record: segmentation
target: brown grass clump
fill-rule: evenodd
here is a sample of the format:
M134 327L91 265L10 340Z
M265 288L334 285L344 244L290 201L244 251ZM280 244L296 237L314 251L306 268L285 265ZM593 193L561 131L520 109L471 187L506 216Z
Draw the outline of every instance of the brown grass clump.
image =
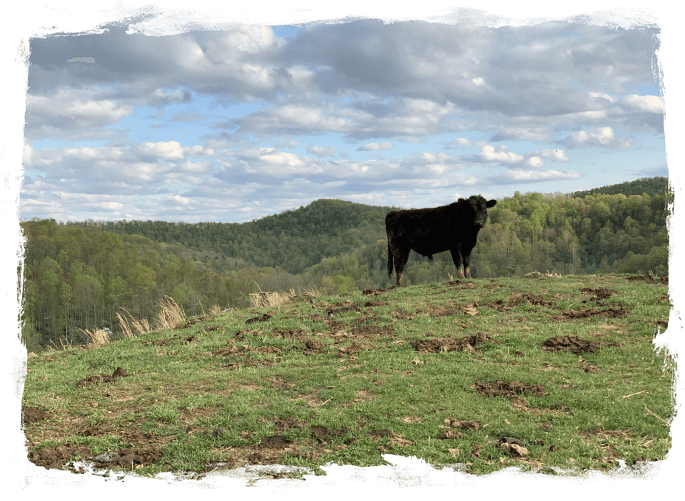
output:
M59 339L58 339L61 345L61 349L64 350L71 349L74 347L73 346L72 342L68 342L65 344L60 337ZM54 342L54 341L50 340L50 342L54 346L47 346L48 351L51 352L56 351L60 349Z
M212 315L216 315L220 313L221 312L221 308L217 305L215 305L210 308L209 313Z
M101 329L94 327L92 333L87 329L82 332L90 338L90 342L97 345L101 345L109 343L109 337L106 332Z
M186 320L186 316L181 306L180 306L171 298L165 295L166 301L161 301L157 304L161 309L156 318L156 325L157 329L175 329L184 325Z
M268 292L262 291L260 286L255 282L260 292L249 294L250 306L255 308L279 305L288 301L295 300L301 300L302 298L313 297L321 297L321 292L315 287L302 291L299 287L297 293L293 287L288 291L281 290L277 292Z
M120 308L126 313L130 319L130 321L124 316L117 313L116 314L120 322L121 327L126 337L130 338L152 331L152 330L147 319L138 320L134 318L128 311L123 308Z
M88 336L91 342L86 345L86 348L96 348L105 345L109 343L109 336L102 330L94 327L93 331L85 330L81 331Z
M160 301L158 304L160 311L156 316L154 329L150 325L149 321L145 318L141 320L136 319L125 309L121 308L128 317L117 314L124 335L128 338L141 335L154 330L173 329L181 327L185 324L186 316L182 308L171 298L165 295L166 301Z

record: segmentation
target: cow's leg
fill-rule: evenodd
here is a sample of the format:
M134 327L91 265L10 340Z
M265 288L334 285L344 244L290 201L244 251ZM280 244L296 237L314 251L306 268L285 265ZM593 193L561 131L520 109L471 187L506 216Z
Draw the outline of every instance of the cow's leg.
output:
M393 249L392 251L393 246L391 244L391 240L389 236L388 241L388 266L387 264L388 277L391 278L391 276L393 269Z
M461 250L458 244L457 247L450 250L454 263L457 269L457 274L458 278L463 279L464 277L464 272L462 268L463 264ZM468 264L467 269L468 271Z
M471 278L470 273L470 254L464 254L463 256L464 268L464 272L465 278Z
M397 276L397 287L403 287L403 274L404 268L408 260L411 249L397 249L396 252L393 252L394 258L395 269Z

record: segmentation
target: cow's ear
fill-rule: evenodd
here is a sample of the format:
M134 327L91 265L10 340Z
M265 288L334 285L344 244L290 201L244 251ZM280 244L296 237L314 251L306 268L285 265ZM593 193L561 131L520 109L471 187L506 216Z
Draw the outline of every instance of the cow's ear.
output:
M486 206L488 208L494 207L496 205L497 201L494 199L492 200L487 201Z
M460 205L464 203L465 201L465 199L461 198L458 199L458 204L460 204Z

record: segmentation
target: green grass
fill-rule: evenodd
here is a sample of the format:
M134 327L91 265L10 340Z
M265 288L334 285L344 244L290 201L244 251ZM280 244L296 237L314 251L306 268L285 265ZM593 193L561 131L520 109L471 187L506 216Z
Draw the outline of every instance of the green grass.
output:
M114 451L160 450L161 456L134 466L139 474L166 471L206 471L222 461L229 467L252 462L272 462L309 467L321 474L324 463L366 466L385 464L382 453L421 457L432 464L465 463L471 473L487 473L512 464L550 474L552 466L578 471L616 468L616 460L663 460L671 445L667 423L674 413L671 391L675 365L652 348L657 321L667 321L670 307L667 286L615 276L561 278L506 278L463 281L455 287L440 283L389 290L377 296L352 295L317 298L314 309L309 301L297 300L274 307L235 311L188 321L185 328L153 332L86 351L71 349L29 358L22 406L48 410L49 418L24 426L31 452L65 443L89 448L85 456ZM410 342L435 338L472 336L483 331L496 341L477 345L475 351L417 352ZM615 293L600 302L623 306L627 314L614 318L597 315L571 320L555 319L568 309L607 309L579 289L605 287ZM545 395L483 396L472 387L475 382L494 383L499 380L543 385ZM541 344L553 336L575 336L600 343L595 353L549 352ZM542 295L546 307L525 301L502 311L489 306L501 299L506 307L515 292ZM480 422L479 429L455 429L455 438L442 439L446 418ZM105 383L76 386L75 382L100 373L111 375L120 366L129 376ZM528 454L520 458L498 446L500 437L514 437L526 446ZM456 312L442 317L426 312L478 303L476 316ZM348 338L335 332L352 333L358 326L392 327L364 338ZM327 316L326 306L348 306L349 300L360 309ZM249 348L226 356L210 356L211 352L232 346ZM266 447L268 436L292 441L286 446ZM325 426L330 435L320 441L311 430L313 426ZM278 330L303 329L303 336L279 337ZM270 320L246 325L246 320L272 311ZM321 342L321 349L307 350L307 340ZM383 437L368 433L375 430L390 430ZM365 307L366 301L380 301L387 304ZM153 342L179 338L161 346ZM471 281L477 288L459 288ZM354 353L355 343L365 345ZM196 341L182 344L191 335Z

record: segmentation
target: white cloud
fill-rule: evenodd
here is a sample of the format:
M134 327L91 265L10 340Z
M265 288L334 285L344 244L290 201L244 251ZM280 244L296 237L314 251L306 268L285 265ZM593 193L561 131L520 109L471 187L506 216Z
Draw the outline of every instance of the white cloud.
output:
M595 92L590 92L589 94L590 98L596 101L604 100L608 102L609 103L615 103L616 99L613 97L605 93Z
M311 154L315 155L320 158L333 155L337 151L337 147L329 147L325 148L323 147L314 146L310 147L307 147L306 151Z
M27 167L31 166L33 163L35 156L35 152L32 147L28 144L25 144L24 146L22 158L22 164Z
M507 184L519 182L534 182L567 179L575 179L581 177L576 171L560 172L555 170L543 171L510 170L496 177L491 177L490 179L495 185L503 182Z
M566 144L570 147L598 146L611 149L624 149L630 146L630 141L622 140L615 137L612 127L602 127L588 131L581 131L570 134L566 139Z
M187 147L183 147L183 156L214 156L215 152L212 148L206 147L201 146L203 145L195 145Z
M545 166L544 162L540 156L532 156L528 158L522 163L526 166L532 168L540 168Z
M81 130L93 127L101 127L117 124L125 117L133 114L133 107L118 100L112 99L97 99L93 90L69 90L61 89L53 94L40 95L27 93L27 135L32 135L33 129L37 129L51 127L57 129L77 129Z
M535 154L545 158L549 158L553 161L562 162L566 162L570 160L566 155L563 149L545 149L536 152Z
M496 148L490 145L486 145L481 147L480 157L483 162L495 162L511 164L518 163L524 160L523 156L507 151L507 147L504 145Z
M382 151L380 150L387 151L394 149L394 144L390 142L385 142L381 143L370 143L363 145L356 150L359 151Z
M150 142L142 143L138 148L140 152L146 155L150 155L161 159L175 161L183 160L185 158L184 153L184 149L178 141L171 141L167 142L162 142L152 143Z
M663 114L663 106L660 97L648 95L643 96L632 94L634 95L628 95L622 98L620 102L621 106L631 108L656 114Z
M540 141L540 142L549 140L549 129L545 127L530 128L524 127L516 127L500 126L496 135L490 141L518 140L519 141Z

